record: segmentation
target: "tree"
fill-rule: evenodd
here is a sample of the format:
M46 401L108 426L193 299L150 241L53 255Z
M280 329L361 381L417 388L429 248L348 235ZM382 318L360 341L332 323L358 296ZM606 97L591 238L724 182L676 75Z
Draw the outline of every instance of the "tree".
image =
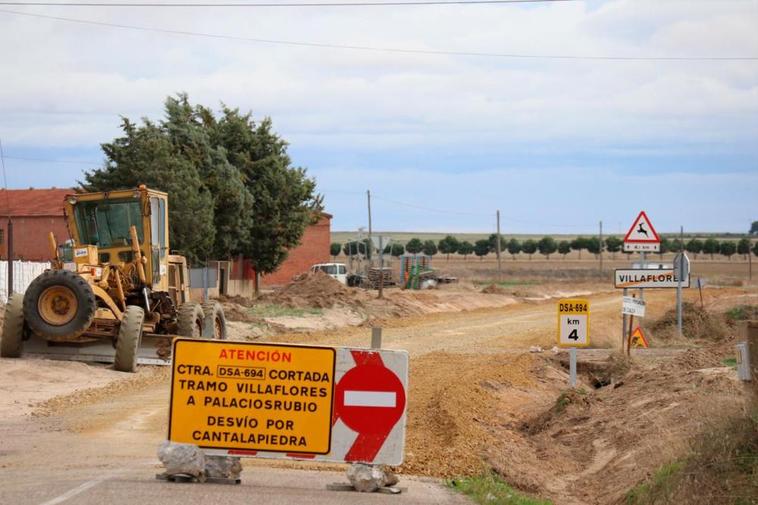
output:
M720 244L716 239L712 238L707 238L703 244L703 253L710 255L711 260L713 260L713 256L720 251Z
M449 235L439 241L438 248L440 253L446 254L448 262L450 254L457 252L459 247L459 241L454 237Z
M391 254L392 248L392 244L390 243L388 243L384 248L382 252L384 254Z
M531 260L533 255L537 250L537 242L531 239L527 239L529 240L524 241L522 245L522 251L529 255L529 259Z
M343 253L347 256L351 256L364 255L366 252L365 242L361 241L348 241L343 247Z
M756 242L753 246L752 250L754 255L757 256L758 256L758 242Z
M458 252L460 254L464 256L464 260L466 259L468 255L472 254L474 251L474 245L469 242L464 240L459 243Z
M589 252L597 256L602 252L602 245L598 237L593 237L586 239L586 247Z
M610 236L605 239L605 243L607 250L611 253L612 259L616 259L615 258L616 253L622 249L623 245L623 240L618 237L614 236Z
M407 252L415 255L422 251L423 247L423 244L420 239L416 238L411 238L405 246Z
M193 106L185 94L166 99L163 119L156 123L146 120L138 125L124 118L122 124L123 136L101 145L106 157L105 166L85 174L81 187L88 191L106 191L144 184L168 192L172 249L178 249L192 261L200 261L210 257L225 258L240 254L247 258L257 273L271 273L287 258L288 250L298 244L306 227L320 217L322 199L315 191L315 181L307 176L305 169L293 167L287 152L287 143L274 132L270 118L255 124L250 113L241 114L238 109L223 107L219 114L199 105Z
M721 243L719 249L720 253L725 256L731 261L731 256L735 254L737 249L735 242L730 240L726 240Z
M396 242L391 245L391 255L395 257L399 257L403 255L405 252L405 248L402 243Z
M562 255L564 260L567 254L570 253L571 249L570 242L566 240L563 240L558 243L558 253Z
M578 258L581 259L581 251L587 248L587 239L580 236L571 241L571 249L578 252Z
M753 221L749 232L750 235L758 235L758 221Z
M513 238L507 242L507 248L508 252L512 255L512 259L515 260L517 254L521 251L522 247L521 243L517 239Z
M225 150L230 163L241 172L247 191L253 196L252 215L246 227L248 234L241 248L245 257L249 258L256 273L272 273L286 259L289 250L299 244L306 227L318 221L323 207L323 198L315 192L315 180L308 177L305 169L293 166L287 151L287 142L274 132L271 118L266 118L257 124L250 113L240 113L239 109L232 109L224 106L218 119L208 108L196 107L197 117L209 131L212 142ZM257 294L258 286L256 281L255 289Z
M433 240L427 240L423 242L423 247L422 252L423 250L424 254L429 256L433 256L437 254L438 250L437 246Z
M475 255L480 257L482 260L490 251L490 244L488 240L482 239L476 241L474 245L474 251Z
M490 245L490 252L497 253L497 234L492 233L488 238L488 242ZM501 253L506 250L507 245L505 240L501 234L500 239L500 249Z
M703 251L703 242L695 238L691 238L685 245L685 248L687 252L694 254L694 259L697 259L697 255Z
M333 258L334 261L336 261L336 257L340 252L342 248L342 244L335 242L330 244L330 253Z
M84 191L107 191L136 187L140 184L169 193L169 213L170 247L184 254L191 263L198 263L211 255L215 238L213 197L204 187L199 169L172 142L162 125L145 120L141 126L134 123L123 117L121 127L123 136L101 145L106 157L105 166L84 174L84 182L79 183Z
M552 237L546 236L541 239L537 244L537 247L540 253L545 256L549 261L549 256L557 251L558 247L556 241Z
M750 253L751 244L749 238L741 238L736 246L737 253L743 255L744 259L747 260L747 257Z
M660 241L658 253L660 258L662 258L664 253L665 254L672 250L673 245L670 239L662 236Z

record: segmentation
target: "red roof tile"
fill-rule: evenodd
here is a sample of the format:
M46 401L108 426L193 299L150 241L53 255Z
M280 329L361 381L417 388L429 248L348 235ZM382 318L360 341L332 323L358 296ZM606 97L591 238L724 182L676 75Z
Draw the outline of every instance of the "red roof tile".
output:
M17 190L13 189L9 190L0 189L0 216L6 216L10 213L11 216L63 216L63 209L64 199L66 195L76 193L72 188L51 188L47 189L21 189Z

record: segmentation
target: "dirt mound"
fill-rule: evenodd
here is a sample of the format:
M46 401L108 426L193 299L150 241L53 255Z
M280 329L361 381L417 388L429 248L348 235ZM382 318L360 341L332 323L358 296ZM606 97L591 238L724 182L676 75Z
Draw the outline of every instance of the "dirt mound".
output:
M481 290L481 293L488 294L508 294L508 292L504 289L494 284L490 284Z
M545 430L555 423L558 422L566 423L568 419L585 414L590 406L590 401L585 391L581 389L570 389L562 393L551 408L523 424L522 429L530 435L535 435Z
M683 334L686 338L716 341L724 339L728 333L728 327L725 321L721 317L713 315L706 310L692 303L685 302L683 305ZM657 338L674 338L676 334L677 321L676 314L676 310L672 309L665 313L662 317L652 324L650 328Z
M236 304L245 307L252 307L255 302L253 299L237 295L233 296L219 295L217 298L220 303L227 304Z
M294 308L312 307L317 308L330 308L340 304L345 305L361 305L360 297L356 290L348 288L335 279L320 271L306 274L276 292L259 297L258 301Z

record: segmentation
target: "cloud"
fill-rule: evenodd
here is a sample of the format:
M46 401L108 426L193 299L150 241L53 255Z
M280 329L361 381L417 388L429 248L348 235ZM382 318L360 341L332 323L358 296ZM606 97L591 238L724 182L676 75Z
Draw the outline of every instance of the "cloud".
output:
M291 142L296 161L319 176L319 183L328 188L339 171L359 171L368 180L395 180L399 169L430 171L418 179L465 187L465 171L486 188L501 184L512 187L515 176L502 170L558 169L563 166L608 171L612 175L586 179L600 193L612 192L619 180L644 163L644 174L669 175L702 156L693 174L756 173L758 126L758 62L651 62L524 59L416 54L299 47L182 36L76 24L0 13L0 43L5 49L0 88L0 135L7 150L34 154L35 150L93 150L119 133L119 116L159 118L165 96L185 90L195 102L213 106L222 103L273 118L276 129ZM608 56L758 56L758 12L753 3L736 0L714 2L613 0L529 5L314 9L25 9L31 13L244 37L365 46L520 54ZM349 197L335 193L335 205L349 205ZM515 178L538 195L544 188ZM726 197L718 204L731 209L735 203Z

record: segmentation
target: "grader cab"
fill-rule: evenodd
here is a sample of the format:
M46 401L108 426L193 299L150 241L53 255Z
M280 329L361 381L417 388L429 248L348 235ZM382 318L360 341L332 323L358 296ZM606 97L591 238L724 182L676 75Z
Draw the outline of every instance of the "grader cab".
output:
M222 307L216 301L200 305L189 300L189 281L186 258L169 253L168 194L141 186L132 190L67 195L64 207L71 240L59 248L52 232L49 237L53 258L52 267L34 280L23 294L12 294L7 304L0 348L2 357L20 357L22 352L97 361L112 361L117 370L132 372L138 363L159 363L168 361L173 335L226 339L226 323Z

